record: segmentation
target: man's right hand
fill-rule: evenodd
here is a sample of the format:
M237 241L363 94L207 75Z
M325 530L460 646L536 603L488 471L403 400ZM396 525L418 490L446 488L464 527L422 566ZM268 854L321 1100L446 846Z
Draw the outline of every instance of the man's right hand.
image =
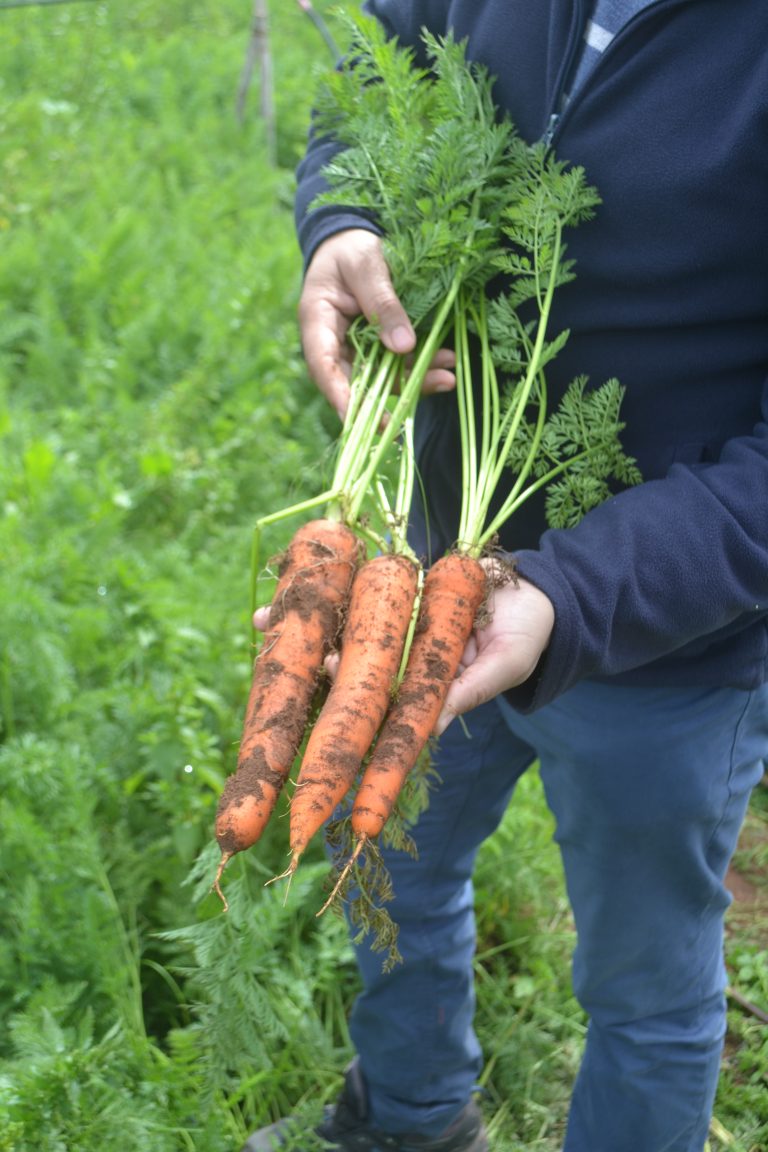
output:
M305 277L299 308L302 346L310 375L343 421L349 400L349 385L353 356L346 339L350 324L361 314L378 326L382 343L392 351L403 354L413 351L417 340L412 325L394 290L379 237L366 229L350 229L335 234L321 244L314 253ZM450 350L442 349L437 353L425 381L425 391L446 390L454 386L453 366L455 358Z

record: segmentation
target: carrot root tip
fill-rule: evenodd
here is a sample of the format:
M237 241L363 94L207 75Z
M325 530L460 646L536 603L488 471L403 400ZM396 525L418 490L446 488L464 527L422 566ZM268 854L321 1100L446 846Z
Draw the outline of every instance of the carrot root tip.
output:
M233 854L230 852L223 852L211 889L218 895L222 903L224 913L228 912L229 905L221 887L221 879L226 866Z
M359 837L353 852L343 868L336 881L330 894L325 902L316 914L316 917L320 917L329 908L336 898L340 889L346 878L349 874L368 841L368 837L365 833Z
M299 860L299 853L294 853L288 866L283 872L273 877L265 882L266 887L280 880L287 879L287 883L284 898L284 903L287 902L288 895L290 890L291 882L297 868Z

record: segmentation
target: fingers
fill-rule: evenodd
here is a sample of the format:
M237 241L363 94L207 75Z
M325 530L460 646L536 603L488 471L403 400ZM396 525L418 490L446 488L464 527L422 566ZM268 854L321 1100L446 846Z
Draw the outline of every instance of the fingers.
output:
M268 628L271 609L271 605L264 605L255 611L252 618L253 627L260 632L265 632Z
M555 622L553 605L547 596L535 586L521 578L494 590L488 622L476 628L463 653L459 675L451 684L434 734L440 735L453 719L527 680L534 672L550 641Z
M454 370L456 359L454 350L449 348L442 348L437 351L425 376L421 390L426 394L449 391L455 389L456 379Z
M349 377L351 373L351 364L345 335L351 321L333 300L330 286L326 289L327 295L323 295L323 286L308 284L303 291L300 306L301 339L308 371L312 379L343 421L349 401Z
M307 270L299 306L299 316L302 344L310 375L343 420L349 400L350 355L346 342L346 335L352 319L361 314L378 326L382 342L392 351L406 355L415 347L416 338L412 325L394 290L378 236L364 229L353 229L335 234L318 247Z
M393 288L389 270L383 255L380 239L372 233L359 231L354 233L355 244L346 243L339 251L339 264L345 284L359 305L359 310L370 322L378 327L380 338L387 348L396 353L405 354L413 350L416 342L415 332L407 315Z
M508 682L503 660L493 660L486 657L468 664L454 681L449 689L442 711L435 729L435 735L439 736L455 718L489 701L511 686Z
M405 356L415 348L416 336L412 325L394 289L378 235L364 229L350 229L335 234L319 246L311 261L306 275L299 305L299 318L304 355L310 375L343 422L349 401L349 380L351 372L351 356L346 337L351 322L361 314L378 326L380 337L386 348ZM455 387L455 353L445 347L437 352L426 374L423 389L428 393L447 391Z

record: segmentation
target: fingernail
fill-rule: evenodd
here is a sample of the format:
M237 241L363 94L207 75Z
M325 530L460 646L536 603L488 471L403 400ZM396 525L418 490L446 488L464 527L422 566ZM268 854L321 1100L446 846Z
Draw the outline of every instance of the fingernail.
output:
M412 334L406 326L399 325L390 332L390 339L392 350L399 353L409 352L413 345L413 339Z

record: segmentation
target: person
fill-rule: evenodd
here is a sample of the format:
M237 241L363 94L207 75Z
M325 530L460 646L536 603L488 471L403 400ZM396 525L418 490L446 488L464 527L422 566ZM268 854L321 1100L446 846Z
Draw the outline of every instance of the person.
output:
M560 159L582 165L603 201L595 217L568 238L577 278L558 292L552 329L569 328L570 340L547 374L555 395L580 372L597 382L616 376L625 387L623 447L639 462L643 483L614 495L569 530L545 530L540 507L527 505L502 534L501 545L515 554L520 580L496 592L490 621L474 631L439 724L438 770L442 781L416 831L420 860L390 856L403 963L387 975L364 943L356 950L363 985L349 1021L356 1052L341 1097L318 1131L342 1152L393 1149L481 1152L489 1145L473 1092L482 1063L474 1028L472 866L480 843L495 830L521 774L537 759L555 826L577 933L572 984L589 1022L564 1138L564 1152L701 1152L707 1139L725 1031L724 915L730 900L724 881L752 789L762 776L768 752L768 7L760 0L725 6L713 0L552 0L539 4L491 0L371 0L365 7L399 40L419 52L420 32L454 33L496 78L494 94L526 140L548 139ZM347 327L359 312L378 322L385 345L406 354L414 347L414 332L392 288L375 223L347 209L309 209L333 143L312 138L299 170L296 219L306 266L299 321L309 372L341 417L347 402ZM433 364L418 415L416 452L427 496L413 508L412 541L427 560L452 543L458 516L458 435L450 352L442 351ZM280 1145L279 1125L251 1136L247 1152Z

